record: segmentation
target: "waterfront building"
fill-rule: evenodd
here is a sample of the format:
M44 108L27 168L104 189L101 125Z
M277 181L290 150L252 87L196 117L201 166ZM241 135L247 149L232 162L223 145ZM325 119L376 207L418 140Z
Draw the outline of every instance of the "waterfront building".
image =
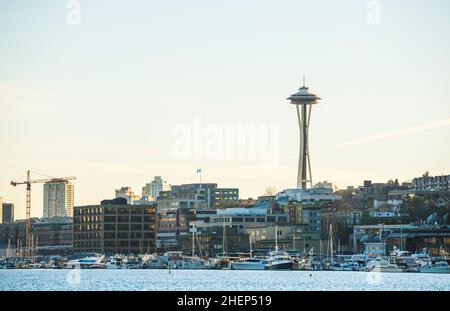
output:
M363 186L355 189L354 198L355 200L361 208L372 208L379 202L386 203L389 199L389 193L395 191L403 191L408 189L405 183L401 185L396 181L391 181L387 183L373 183L369 180L365 180Z
M72 218L60 217L54 217L50 218L31 218L32 225L33 251L37 254L45 255L64 254L70 254L73 250L73 222ZM25 253L26 229L26 220L18 220L13 223L4 224L0 224L0 257L6 255L8 244L10 247L9 255L19 255ZM19 244L22 247L18 248Z
M321 213L321 217L322 231L324 232L328 231L329 224L333 224L333 226L337 226L338 224L342 225L346 228L349 229L353 228L353 226L361 224L363 212L359 209L353 208L343 208L339 206L334 206L329 208L323 209Z
M148 198L149 201L152 201L157 200L158 196L161 191L168 191L171 189L171 185L166 182L168 181L163 180L161 176L156 176L155 175L154 180L142 187L142 197L144 198Z
M300 202L304 204L310 204L320 202L331 202L338 201L342 200L342 196L334 193L332 189L328 188L311 188L309 189L287 189L280 192L276 195L276 199L278 200L283 198L287 198L289 200L294 200Z
M239 200L239 190L236 188L219 188L217 184L213 183L197 183L193 184L173 185L170 191L161 191L157 200L159 208L204 208L219 207L223 205L238 204Z
M289 201L286 207L288 215L288 222L291 224L301 224L302 222L302 212L304 205L301 203L297 201Z
M74 185L69 181L51 181L45 183L43 187L43 218L62 217L72 217L73 213L74 199Z
M399 217L401 216L397 213L393 211L371 211L369 214L370 217L377 218L388 218Z
M355 253L364 251L366 249L364 245L366 243L386 243L386 237L391 233L396 231L403 232L408 229L413 229L417 227L416 225L405 224L395 225L391 225L379 224L377 225L357 225L353 227L353 232L350 237L352 241L353 246L353 250Z
M254 249L264 250L268 251L273 250L277 247L280 249L289 250L294 250L298 252L308 252L312 247L318 254L321 250L321 245L324 252L327 244L326 240L321 242L321 232L310 232L308 225L272 225L274 224L261 227L249 228L245 230L249 235ZM275 240L275 235L277 236Z
M18 244L25 245L26 229L26 224L25 220L17 220L16 222L7 224L0 224L0 257L6 256L8 252L8 244L10 248L9 255L19 255L20 251L17 248ZM32 222L36 221L32 218Z
M308 232L312 232L319 233L321 232L321 207L308 206L303 208L301 216L301 223L307 225L308 225Z
M395 246L400 249L413 253L420 252L424 249L432 256L439 256L443 253L450 254L450 226L436 226L424 225L422 226L416 226L405 228L394 228L388 232L384 237L388 250L392 250Z
M195 227L194 244L194 254L198 256L206 256L213 257L224 254L231 257L238 257L244 253L248 254L250 247L249 235L244 233L237 233L237 227L221 226L213 226L211 227ZM187 254L192 254L192 231L191 234L181 235L178 238L179 251L180 250Z
M252 228L261 228L270 225L281 224L279 225L288 224L288 215L283 213L275 214L269 213L270 210L263 208L257 208L229 208L222 210L217 210L217 214L209 216L208 221L199 222L195 224L198 228L219 227L223 227L234 228L236 234L240 234L247 233L247 229ZM189 226L193 226L192 222Z
M423 190L444 191L450 191L450 175L432 176L430 176L427 174L421 177L415 178L414 178L412 182L412 190Z
M368 242L364 243L364 254L370 257L372 257L385 256L387 253L386 247L386 243L384 242Z
M93 252L113 254L120 253L125 254L151 252L155 252L156 228L156 204L152 203L145 205L129 205L126 198L117 198L112 200L103 200L100 205L77 206L74 210L74 252Z
M224 208L234 206L238 206L239 204L239 189L235 188L217 188L212 191L211 199L212 205L212 207L217 208Z
M190 223L199 221L204 222L209 222L209 217L210 217L218 212L214 209L202 208L169 208L161 209L158 205L157 218L157 227L158 231L157 240L157 245L158 249L167 250L176 250L178 245L179 237L183 235L190 235Z
M45 255L66 254L72 253L73 249L73 219L64 217L54 217L52 218L43 218L38 221L35 221L33 225L33 235L37 254Z
M115 198L124 198L127 200L127 204L133 204L134 201L137 201L141 198L137 195L135 195L131 187L127 186L125 187L121 187L120 189L116 189L115 192Z

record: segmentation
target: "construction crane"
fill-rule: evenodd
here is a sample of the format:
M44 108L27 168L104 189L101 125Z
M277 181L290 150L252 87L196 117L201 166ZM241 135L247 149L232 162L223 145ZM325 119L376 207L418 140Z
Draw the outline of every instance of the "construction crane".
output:
M51 178L39 179L31 179L31 172L29 169L26 174L27 176L26 180L22 181L11 181L11 185L15 187L19 185L26 185L26 251L30 250L31 242L31 188L31 184L37 183L56 182L67 182L70 180L76 180L76 177L65 177L57 178L49 176ZM42 175L44 174L36 173Z

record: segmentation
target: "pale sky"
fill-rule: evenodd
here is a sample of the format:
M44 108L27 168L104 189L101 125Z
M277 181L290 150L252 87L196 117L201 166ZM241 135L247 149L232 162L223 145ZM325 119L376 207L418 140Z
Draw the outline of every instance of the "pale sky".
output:
M383 183L389 179L409 180L427 171L433 174L450 174L450 2L446 0L420 1L405 0L287 1L147 1L81 0L81 24L68 24L66 0L14 1L0 0L0 194L4 201L16 203L16 218L25 218L25 187L12 188L8 183L29 169L53 176L75 176L75 205L95 204L114 195L114 189L129 185L140 195L142 185L159 175L172 184L198 182L196 169L202 167L202 182L215 182L224 187L239 187L243 198L261 195L268 185L280 190L295 187L299 136L295 108L285 99L300 87L302 74L306 74L307 85L323 99L313 110L310 137L314 181L334 181L340 188L362 184L364 178ZM276 148L270 154L278 159L277 165L267 166L256 160L179 159L172 151L177 138L173 131L181 125L193 129L196 118L212 128L224 128L228 125L275 125L279 132ZM32 185L32 216L42 216L42 185ZM373 5L380 2L379 23L373 23Z

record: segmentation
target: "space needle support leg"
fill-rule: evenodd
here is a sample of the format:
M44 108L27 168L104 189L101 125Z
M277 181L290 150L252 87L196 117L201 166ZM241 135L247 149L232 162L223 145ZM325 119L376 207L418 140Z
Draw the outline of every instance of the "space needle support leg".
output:
M311 117L312 105L309 105L308 120L307 127L308 143L306 147L307 151L308 166L309 172L310 186L312 189L313 185L313 182L311 165L309 147L309 131L310 121Z
M302 187L302 173L303 153L303 131L302 133L303 124L299 108L299 105L296 105L298 119L300 132L300 144L299 159L298 163L297 180L297 189L301 189Z

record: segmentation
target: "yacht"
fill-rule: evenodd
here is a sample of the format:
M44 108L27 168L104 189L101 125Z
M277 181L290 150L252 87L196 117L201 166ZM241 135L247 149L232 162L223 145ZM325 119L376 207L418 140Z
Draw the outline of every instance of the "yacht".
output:
M404 272L419 272L419 268L421 265L417 262L415 257L413 257L409 251L404 251L397 249L394 245L394 250L391 254L397 265L402 268Z
M110 260L109 259L107 263L106 261L105 268L108 269L121 269L123 268L122 261L121 259L113 257L111 257Z
M243 261L238 261L233 263L231 267L231 269L236 270L265 270L269 269L270 265L269 265L267 260L263 258L260 258L256 257L254 258L249 258Z
M186 256L182 256L181 266L178 268L183 269L209 269L209 263L203 259L199 257Z
M182 263L182 256L183 252L179 251L168 251L162 255L157 257L157 265L159 268L168 269L178 269L181 267Z
M77 259L71 260L65 264L65 267L70 269L79 268L86 268L90 266L98 266L102 265L102 262L104 258L104 255L100 255L96 254L98 255Z
M420 272L423 273L439 273L450 274L450 268L449 264L445 261L438 261L437 263L431 264L426 265L420 268Z
M293 270L293 261L291 257L285 251L281 251L275 250L277 251L269 252L269 256L267 260L269 267L270 270Z
M380 257L378 257L374 260L372 260L367 263L367 267L369 272L385 272L392 273L403 272L403 269L396 264L395 259L394 257L390 257L389 259L385 259Z
M431 258L427 252L427 249L425 248L419 253L415 253L411 255L411 256L419 267L421 267L429 264L431 260Z

